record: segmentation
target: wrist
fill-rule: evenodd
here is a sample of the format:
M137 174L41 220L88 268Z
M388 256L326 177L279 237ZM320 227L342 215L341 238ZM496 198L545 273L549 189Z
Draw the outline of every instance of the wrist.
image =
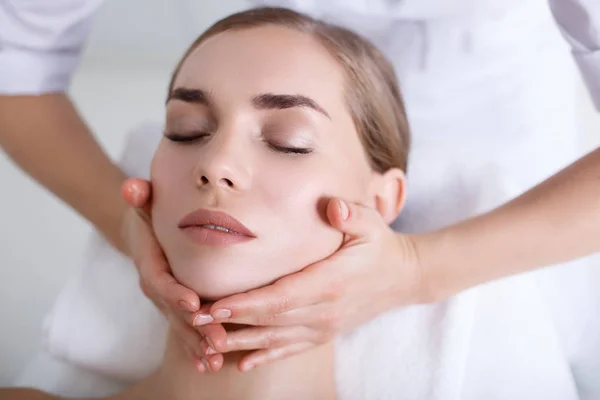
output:
M452 265L450 253L448 255L447 235L444 230L410 235L414 253L417 275L419 280L417 297L416 299L418 304L428 304L442 301L453 295L458 291L454 282L448 278L456 277L456 274L448 274L448 268Z
M102 193L96 193L96 198L103 198L97 204L103 207L96 206L96 210L90 210L91 221L103 235L110 244L124 255L129 256L127 242L123 232L129 218L128 214L130 208L121 196L120 187L124 178L118 170L118 175L111 177L110 189L104 189Z
M399 287L394 290L400 295L400 299L396 297L396 306L404 306L414 304L424 304L432 302L433 293L432 292L433 285L429 281L430 277L422 256L423 251L424 239L422 235L397 233L396 241L397 243L393 265L395 270L399 272L397 276L399 283Z
M132 215L135 211L129 205L125 204L120 209L118 215L118 223L115 228L114 234L109 239L114 247L127 257L132 258L128 241L130 227L131 223Z

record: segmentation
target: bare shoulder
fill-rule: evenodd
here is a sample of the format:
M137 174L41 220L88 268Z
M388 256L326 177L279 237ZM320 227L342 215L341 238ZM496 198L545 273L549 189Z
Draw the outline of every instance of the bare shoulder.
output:
M8 388L6 389L0 389L0 400L59 400L63 398L54 396L44 392L37 390L33 389L19 388Z

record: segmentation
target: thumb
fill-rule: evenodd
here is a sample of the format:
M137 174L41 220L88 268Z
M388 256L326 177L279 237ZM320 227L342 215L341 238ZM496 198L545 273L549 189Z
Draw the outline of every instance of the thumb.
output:
M329 199L327 207L327 214L329 221L334 228L354 239L359 238L369 238L374 231L379 227L378 221L375 217L376 211L355 203L351 203L338 199Z
M142 211L150 215L151 201L151 185L149 181L137 178L128 178L122 185L122 197L129 205Z

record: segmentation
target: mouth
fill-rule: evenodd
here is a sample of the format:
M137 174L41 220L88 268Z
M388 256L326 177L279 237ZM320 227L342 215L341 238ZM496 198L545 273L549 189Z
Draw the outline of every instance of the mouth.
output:
M211 229L234 234L239 234L238 232L231 230L222 226L215 225L209 224L204 224L199 226L200 227L207 229Z
M239 239L251 239L256 237L250 230L239 221L232 216L224 212L205 209L199 209L183 217L178 226L181 230L195 234L196 238L201 238L203 242L211 242L207 244L214 244L215 240L208 240L207 238L228 236L230 240L236 237ZM223 240L215 241L221 243Z

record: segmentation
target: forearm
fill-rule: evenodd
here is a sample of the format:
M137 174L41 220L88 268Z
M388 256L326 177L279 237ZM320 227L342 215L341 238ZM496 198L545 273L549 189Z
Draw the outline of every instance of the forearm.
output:
M485 282L549 265L559 263L600 251L600 148L567 168L510 202L485 214L435 232L414 236L419 260L425 272L425 279L430 297L434 300L442 299L461 291Z
M125 177L119 168L113 164L97 143L67 96L63 94L49 94L40 96L0 96L0 145L17 165L92 223L119 249L123 249L120 238L121 221L126 205L120 195L120 187Z
M62 398L54 396L48 394L35 389L23 388L0 388L0 400L58 400Z

